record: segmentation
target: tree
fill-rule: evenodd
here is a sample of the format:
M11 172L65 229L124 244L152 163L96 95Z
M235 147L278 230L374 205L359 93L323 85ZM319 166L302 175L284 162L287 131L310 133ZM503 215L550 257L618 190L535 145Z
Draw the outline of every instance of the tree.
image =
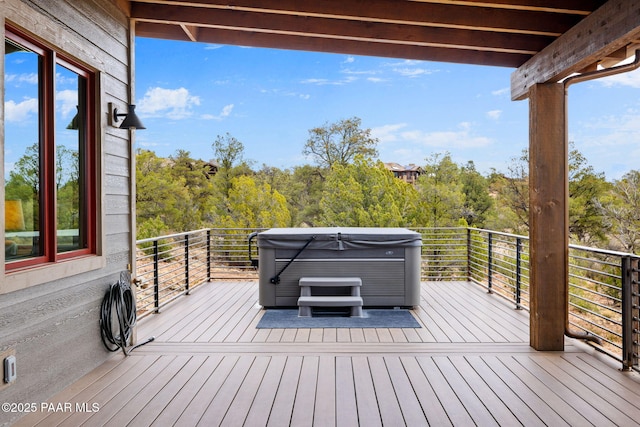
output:
M332 124L326 123L323 127L314 128L309 131L310 136L305 145L302 153L306 156L311 156L316 163L321 167L330 169L334 164L345 165L353 161L358 154L364 158L372 158L378 155L376 147L378 140L371 137L371 129L360 129L361 119L354 117L349 119L344 119Z
M317 224L320 216L320 211L319 202L322 196L325 181L318 167L309 165L296 166L291 170L281 170L277 168L264 165L262 169L256 173L255 178L258 183L267 183L285 197L287 201L287 205L292 218L291 226L313 226Z
M166 168L167 173L176 178L180 179L184 179L184 187L189 196L190 205L185 209L191 217L191 222L195 226L200 227L210 216L211 210L214 209L214 200L216 194L214 184L211 179L209 165L202 160L190 158L190 152L183 150L177 150L175 155L169 157L167 164L171 166Z
M516 221L509 228L515 232L523 232L528 234L529 228L529 161L528 150L524 148L520 157L512 158L510 163L507 168L508 172L504 177L504 181L501 187L500 197L501 201L515 216Z
M265 183L258 185L252 177L244 175L232 179L230 192L227 201L228 207L227 212L218 219L219 226L231 228L249 228L284 227L290 224L291 218L286 205L286 199L269 185Z
M460 171L460 178L463 185L462 190L465 196L463 215L468 225L474 227L484 227L487 216L490 210L493 206L493 199L490 197L488 189L488 180L476 171L473 161L469 161L466 166L462 167Z
M606 240L606 223L603 216L599 201L606 192L608 185L605 180L603 173L596 173L592 166L588 165L587 159L576 149L571 149L569 153L569 233L582 244L588 245L595 244L594 240L602 242Z
M453 162L448 152L443 155L435 154L427 159L427 165L423 168L425 172L418 179L417 188L426 207L423 225L431 227L444 227L460 225L460 221L463 217L465 198L458 165Z
M219 169L215 179L221 184L224 196L228 198L231 187L231 180L239 174L235 174L233 169L243 162L244 149L244 145L234 137L228 133L224 136L218 135L212 146L219 165Z
M25 148L25 152L14 165L14 169L9 174L9 178L5 184L5 200L16 199L22 200L25 224L28 231L38 227L40 215L40 165L39 144L37 143Z
M329 226L390 227L419 225L418 215L421 210L417 192L410 184L395 178L391 172L387 170L381 162L374 163L370 160L357 155L352 164L342 165L337 164L332 167L327 177L320 204L320 224Z
M589 243L594 239L604 240L605 236L605 223L598 207L597 200L606 192L606 182L602 173L596 173L588 163L586 159L574 146L573 142L570 142L568 159L569 213L569 232L573 238L584 244ZM529 178L528 171L529 161L528 150L524 149L520 158L514 158L508 168L509 172L505 178L507 182L500 195L506 205L515 213L519 223L524 224L525 228L523 232L528 233L529 225ZM515 223L512 227L517 231L518 227Z
M603 198L600 208L611 227L611 236L622 246L622 250L637 254L640 250L640 171L636 170L632 170L623 176L620 180L614 181L612 187L607 196Z
M193 208L194 204L186 186L186 181L184 177L174 175L170 160L157 157L154 152L146 150L138 150L136 157L136 183L137 187L136 196L137 217L139 230L145 227L145 221L152 220L156 225L159 220L163 222L168 231L177 232L192 230L198 228L200 224Z

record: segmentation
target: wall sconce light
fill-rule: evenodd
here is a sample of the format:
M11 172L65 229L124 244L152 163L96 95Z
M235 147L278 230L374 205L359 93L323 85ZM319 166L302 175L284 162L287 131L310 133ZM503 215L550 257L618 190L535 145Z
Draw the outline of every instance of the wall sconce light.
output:
M111 112L110 117L112 121L112 125L119 128L124 129L147 129L135 113L135 105L131 105L131 104L127 106L127 113L123 113L119 112L117 108L113 108L113 104L109 102L109 109ZM117 124L122 116L124 119L119 126Z
M74 116L71 121L67 126L66 129L71 130L79 130L80 126L79 125L79 109L77 105L76 108L78 110Z

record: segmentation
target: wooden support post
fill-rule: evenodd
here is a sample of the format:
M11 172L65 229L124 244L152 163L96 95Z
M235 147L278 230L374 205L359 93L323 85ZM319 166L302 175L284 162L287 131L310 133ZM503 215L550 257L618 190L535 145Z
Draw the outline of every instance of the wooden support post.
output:
M529 94L530 106L529 182L530 256L530 345L537 350L548 351L564 349L564 336L568 295L566 289L568 281L568 146L566 130L565 87L559 84L539 84L532 86Z

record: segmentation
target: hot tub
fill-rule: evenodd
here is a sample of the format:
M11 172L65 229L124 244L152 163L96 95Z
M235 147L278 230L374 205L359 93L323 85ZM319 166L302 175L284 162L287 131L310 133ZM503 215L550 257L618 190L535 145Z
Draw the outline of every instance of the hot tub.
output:
M364 306L377 307L414 307L419 305L420 289L421 234L402 228L351 228L279 228L267 230L256 235L259 252L259 303L265 307L275 307L296 306L300 294L299 281L300 277L358 277L363 281L360 291ZM322 290L326 292L340 292L337 290Z

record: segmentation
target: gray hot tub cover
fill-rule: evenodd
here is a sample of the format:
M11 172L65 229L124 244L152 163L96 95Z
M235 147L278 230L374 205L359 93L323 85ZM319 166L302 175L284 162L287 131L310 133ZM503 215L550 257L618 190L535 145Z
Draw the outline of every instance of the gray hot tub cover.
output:
M318 227L316 228L276 228L265 231L258 234L258 247L276 249L298 249L313 238L309 248L315 249L334 250L360 249L378 247L413 247L422 245L420 233L403 228L376 228L354 227Z

